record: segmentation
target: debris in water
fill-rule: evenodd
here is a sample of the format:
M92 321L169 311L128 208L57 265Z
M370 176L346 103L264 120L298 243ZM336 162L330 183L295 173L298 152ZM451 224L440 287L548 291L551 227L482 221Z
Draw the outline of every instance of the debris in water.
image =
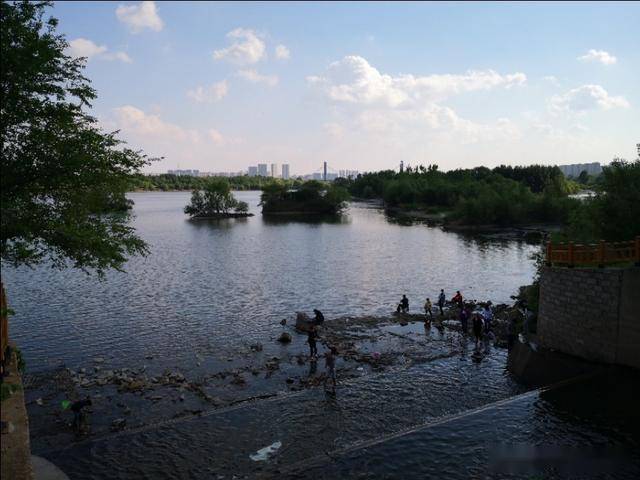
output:
M250 459L254 461L266 461L269 455L276 452L282 445L281 441L277 441L272 444L259 450L254 454L250 455Z

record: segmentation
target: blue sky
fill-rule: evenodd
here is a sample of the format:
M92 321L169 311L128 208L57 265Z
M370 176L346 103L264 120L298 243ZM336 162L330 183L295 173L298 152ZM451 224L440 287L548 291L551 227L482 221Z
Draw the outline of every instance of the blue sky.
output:
M175 168L195 168L205 171L239 171L257 163L290 163L293 174L313 172L326 160L332 168L368 171L397 167L400 160L411 165L437 163L443 169L532 163L555 164L611 160L615 156L635 158L635 144L640 142L640 41L637 36L640 3L350 3L58 2L50 12L60 20L59 31L68 37L70 55L89 57L86 72L99 94L93 110L106 129L120 129L123 140L153 156L166 157L148 168L151 172Z

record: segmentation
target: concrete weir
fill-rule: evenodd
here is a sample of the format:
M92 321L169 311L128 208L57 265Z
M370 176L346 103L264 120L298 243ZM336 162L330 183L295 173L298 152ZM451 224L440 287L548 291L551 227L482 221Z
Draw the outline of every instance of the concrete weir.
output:
M640 368L640 267L618 268L570 268L548 267L543 270L540 280L540 296L538 326L538 338L540 346L547 349L564 353L589 361Z

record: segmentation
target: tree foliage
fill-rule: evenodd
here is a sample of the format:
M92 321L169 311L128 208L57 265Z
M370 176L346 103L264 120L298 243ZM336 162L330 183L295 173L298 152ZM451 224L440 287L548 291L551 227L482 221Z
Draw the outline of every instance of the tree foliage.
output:
M214 178L207 182L202 190L193 190L190 204L184 208L184 212L192 217L214 217L227 215L232 208L238 213L245 213L249 210L246 202L238 202L231 192L230 185L226 178Z
M97 121L86 112L97 94L83 74L86 59L74 59L64 53L68 45L63 35L56 34L57 19L45 17L45 10L51 2L22 2L0 3L2 69L0 79L2 109L0 119L2 175L1 184L1 259L15 265L32 265L47 260L60 269L70 264L86 271L96 270L101 276L107 268L120 269L128 256L146 252L146 245L128 224L126 216L102 214L117 205L126 209L125 192L133 174L150 161L138 152L125 147L115 133L105 133L99 127Z
M284 185L278 184L272 184L265 187L261 196L262 212L266 214L275 213L302 213L325 214L335 214L339 212L346 206L346 202L351 197L346 189L338 185L311 180L303 183L297 189L291 189Z

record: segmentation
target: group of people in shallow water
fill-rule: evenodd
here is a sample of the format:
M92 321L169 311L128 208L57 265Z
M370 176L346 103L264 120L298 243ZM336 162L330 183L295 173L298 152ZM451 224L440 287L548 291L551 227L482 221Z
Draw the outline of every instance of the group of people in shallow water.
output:
M451 298L450 303L459 309L459 318L462 332L467 335L469 328L469 324L471 321L472 331L476 341L476 346L484 338L495 339L492 329L493 315L490 302L480 311L472 311L464 302L463 297L460 291L456 291L456 295ZM428 296L424 304L425 322L428 323L434 318L433 311L433 304ZM444 308L446 304L446 296L443 288L441 289L437 302L437 306L439 310L440 316L444 316ZM409 309L409 299L403 294L402 298L396 309L397 313L408 313ZM509 348L512 344L512 339L509 334Z
M310 352L310 360L313 364L317 361L318 355L317 345L318 335L317 327L321 325L324 321L324 315L318 309L314 309L314 319L308 330L307 344L309 344ZM325 365L327 373L327 381L330 383L332 391L335 392L336 386L336 373L335 368L337 349L332 346L325 354Z

